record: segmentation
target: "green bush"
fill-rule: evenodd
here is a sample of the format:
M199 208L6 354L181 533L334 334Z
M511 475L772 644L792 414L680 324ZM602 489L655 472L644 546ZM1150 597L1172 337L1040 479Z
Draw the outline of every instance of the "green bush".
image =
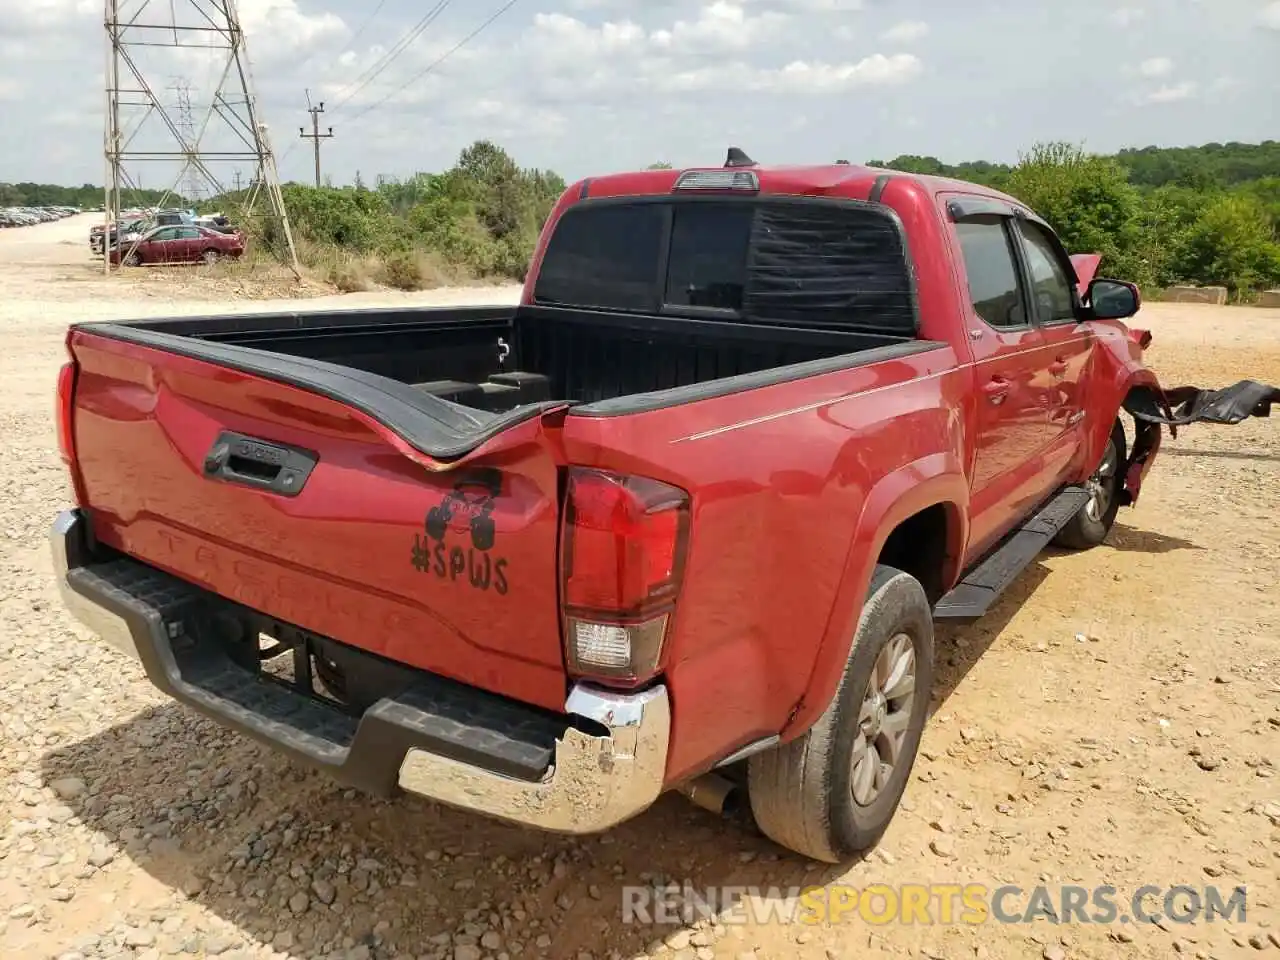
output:
M1261 145L1211 144L1204 147L1126 151L1111 157L1093 155L1068 142L1036 144L1013 166L980 162L951 165L929 156L902 156L878 166L981 183L1017 196L1054 226L1071 252L1102 253L1104 274L1157 288L1179 283L1226 285L1235 300L1280 281L1280 144L1269 141ZM483 139L462 150L454 167L441 173L417 173L403 181L380 177L375 187L314 188L291 183L283 187L301 260L342 289L356 289L369 277L404 290L464 278L524 279L541 227L566 184L553 172L521 168L501 147ZM280 250L280 239L262 226L266 219L248 225L255 249ZM234 209L237 194L211 200L210 208ZM17 185L30 194L35 185Z
M1271 218L1262 203L1254 197L1241 193L1221 196L1209 203L1189 230L1180 254L1179 271L1186 276L1193 276L1205 283L1226 286L1234 300L1247 298L1258 290L1280 282L1280 248L1277 244Z

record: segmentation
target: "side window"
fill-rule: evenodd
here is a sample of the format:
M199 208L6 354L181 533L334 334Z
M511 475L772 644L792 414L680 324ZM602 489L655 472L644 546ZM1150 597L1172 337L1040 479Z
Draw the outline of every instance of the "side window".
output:
M1054 247L1037 224L1023 221L1018 223L1032 284L1032 300L1035 306L1039 322L1045 324L1074 321L1075 317L1072 283L1060 260Z
M1004 217L984 216L964 220L955 224L962 251L971 299L975 310L987 324L998 329L1025 327L1027 320L1015 258L1004 224Z
M199 239L202 235L198 229L190 227L185 227L180 229L180 239Z
M149 239L152 241L165 241L174 239L177 231L173 228L167 228L156 231Z

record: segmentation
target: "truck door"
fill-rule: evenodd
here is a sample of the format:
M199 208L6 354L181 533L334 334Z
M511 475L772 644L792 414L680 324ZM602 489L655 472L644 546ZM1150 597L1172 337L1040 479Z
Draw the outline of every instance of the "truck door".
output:
M971 468L971 528L967 561L973 559L1024 517L1047 492L1051 482L1043 476L1048 394L1039 370L1049 366L1045 336L1032 321L1030 302L1021 276L1013 216L987 213L952 220L967 286L969 311L963 319L974 358L976 407L973 419L974 462Z
M1016 224L1025 271L1034 310L1033 319L1044 338L1046 364L1038 375L1047 388L1046 470L1055 479L1060 478L1074 466L1087 426L1084 422L1086 407L1082 393L1087 369L1095 343L1090 327L1078 320L1073 271L1061 248L1039 223L1018 217Z

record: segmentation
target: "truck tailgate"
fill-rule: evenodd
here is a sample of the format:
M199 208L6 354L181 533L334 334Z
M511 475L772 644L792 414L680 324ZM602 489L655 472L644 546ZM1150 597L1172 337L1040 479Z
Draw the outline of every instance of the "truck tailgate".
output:
M98 541L273 618L351 646L551 709L562 709L566 686L558 606L558 460L540 409L514 419L450 462L434 459L366 410L379 385L365 377L359 403L152 345L77 328L67 342L79 368L75 391L74 441L85 506Z

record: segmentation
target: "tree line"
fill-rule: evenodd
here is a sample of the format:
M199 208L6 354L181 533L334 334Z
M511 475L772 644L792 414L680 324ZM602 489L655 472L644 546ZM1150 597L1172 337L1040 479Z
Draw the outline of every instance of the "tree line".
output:
M904 156L871 165L980 183L1004 191L1027 204L1056 229L1071 252L1101 252L1106 274L1137 283L1147 290L1182 284L1226 286L1233 301L1247 300L1259 291L1280 285L1280 142L1268 141L1258 144L1210 144L1198 147L1129 149L1110 156L1092 154L1070 143L1037 144L1013 166L978 162L948 165L932 157Z
M1258 291L1280 285L1280 142L1209 144L1197 147L1128 149L1112 155L1091 154L1075 144L1036 144L1014 164L972 162L950 165L934 157L905 155L870 165L983 183L1019 198L1053 225L1071 251L1103 253L1106 274L1135 282L1148 290L1180 283L1226 286L1233 300L1248 300ZM407 288L471 278L522 279L542 225L566 183L553 171L520 167L503 148L483 139L464 149L451 169L404 178L378 177L370 187L359 174L350 186L284 185L283 192L303 261L345 289L358 289L371 280ZM102 189L95 186L67 187L0 183L0 205L102 205ZM244 195L232 193L197 205L232 212ZM158 190L124 200L139 205L161 202ZM268 246L276 239L258 222L248 225ZM186 199L170 195L167 204L186 205Z

